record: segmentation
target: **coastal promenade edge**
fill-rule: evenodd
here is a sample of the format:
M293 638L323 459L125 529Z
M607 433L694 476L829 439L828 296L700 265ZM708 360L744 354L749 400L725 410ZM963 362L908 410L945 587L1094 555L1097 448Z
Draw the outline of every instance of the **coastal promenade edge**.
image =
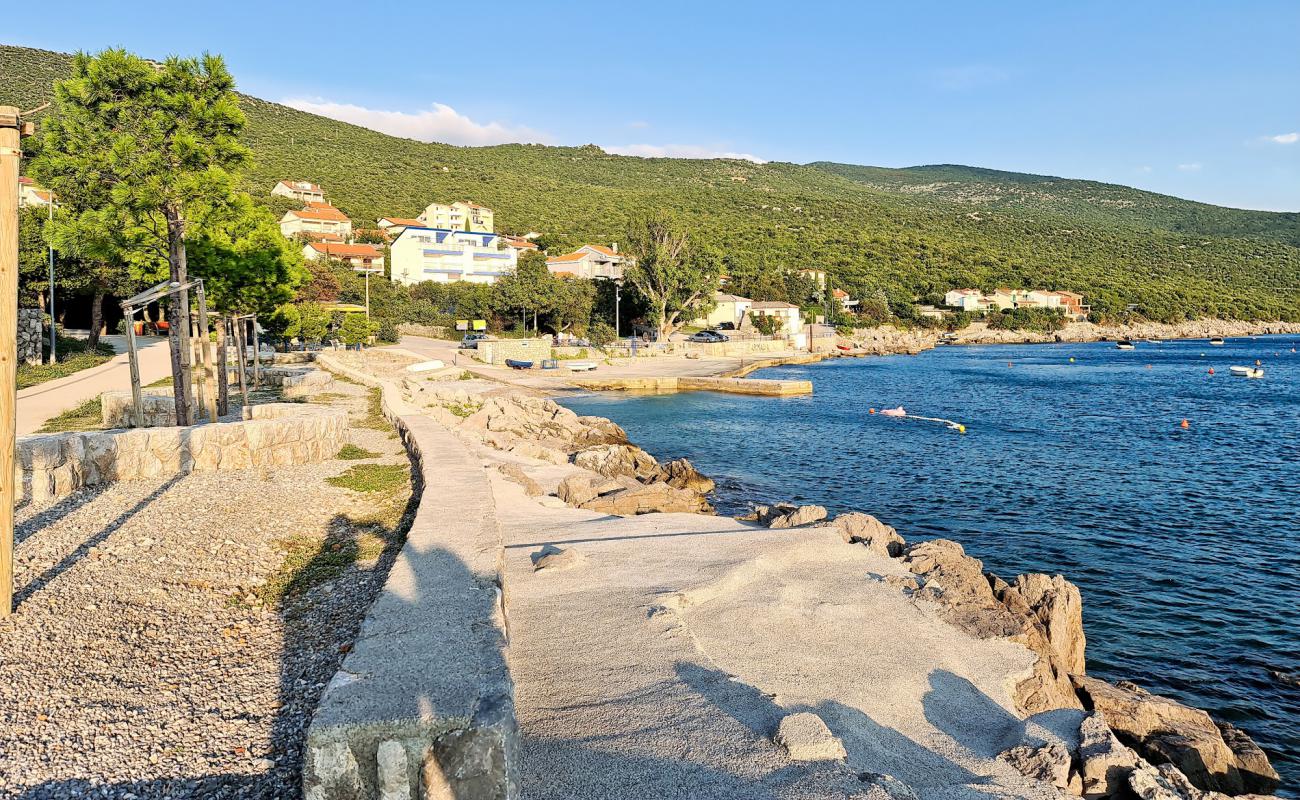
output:
M368 612L356 642L324 694L308 730L303 779L306 799L455 797L491 800L514 798L518 793L518 737L513 684L507 664L508 629L504 612L501 565L502 550L491 487L480 463L454 434L406 403L397 384L365 374L324 353L317 364L351 380L380 389L382 413L395 424L417 468L419 503L410 529L380 594Z

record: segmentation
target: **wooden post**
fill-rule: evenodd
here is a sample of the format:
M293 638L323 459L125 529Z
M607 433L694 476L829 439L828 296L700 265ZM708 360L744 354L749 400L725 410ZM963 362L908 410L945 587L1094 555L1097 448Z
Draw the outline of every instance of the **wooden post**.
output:
M127 340L131 387L133 403L133 414L136 427L140 428L144 427L141 384L134 324L135 308L126 307L126 323L125 327Z
M206 408L210 422L216 422L218 417L216 397L207 395L205 384L205 379L210 373L211 360L210 339L208 332L208 317L205 292L203 282L199 281L196 286L196 297L198 308L198 333L200 370L199 375L199 387L200 401Z
M218 315L216 319L218 380L217 385L217 407L219 416L224 416L229 413L229 369L227 351L228 338L226 332L228 321L224 315Z
M202 418L202 409L206 410L206 388L204 372L202 365L202 344L199 339L197 315L193 315L190 321L189 347L191 364L197 366L198 370L191 370L197 387L197 392L195 396L195 408L191 418L191 424L198 424Z
M18 254L18 178L20 154L20 124L18 107L0 105L0 619L12 614L13 592L14 505L15 501L14 460L16 421L16 406Z
M239 384L244 408L249 406L248 392L245 371L245 360L246 356L245 343L245 335L242 319L236 315L232 315L235 332L235 342L237 353L236 359Z
M257 330L257 314L251 316L251 324L253 345L253 379L254 388L260 388L260 347L259 336Z

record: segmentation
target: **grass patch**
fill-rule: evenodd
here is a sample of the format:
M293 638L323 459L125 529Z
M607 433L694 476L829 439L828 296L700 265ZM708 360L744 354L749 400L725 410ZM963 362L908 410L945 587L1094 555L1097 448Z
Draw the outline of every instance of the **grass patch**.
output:
M367 459L379 457L379 453L366 450L350 443L348 443L340 450L336 456L337 459L350 460Z
M17 365L17 389L21 390L42 383L71 375L77 372L97 366L111 360L115 353L111 346L103 342L92 350L85 340L59 337L57 342L59 360L53 364Z
M307 402L322 404L332 404L347 397L344 393L327 392L316 395L313 395L307 398Z
M50 433L92 430L102 428L102 409L100 397L95 397L49 420L39 429L37 433Z
M462 381L472 380L475 378L474 374L467 370L464 370L459 376L457 380Z
M403 464L360 464L352 467L341 475L329 478L326 481L332 485L360 492L381 492L394 490L408 483L410 479L408 466Z
M482 404L470 402L468 403L448 403L444 405L451 413L460 418L467 418L481 409Z
M285 556L280 566L254 593L263 604L272 607L280 607L287 600L302 594L313 587L337 578L355 563L380 558L388 544L388 539L371 532L362 532L354 538L328 538L323 540L311 536L301 535L277 542Z
M392 426L384 414L382 406L382 391L379 387L368 388L368 398L366 416L359 422L359 426L381 431L392 432Z

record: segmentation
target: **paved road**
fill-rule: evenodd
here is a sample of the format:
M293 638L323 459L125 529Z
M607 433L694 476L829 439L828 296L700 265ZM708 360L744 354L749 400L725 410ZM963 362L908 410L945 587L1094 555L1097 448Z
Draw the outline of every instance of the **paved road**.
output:
M63 378L43 383L18 392L17 419L17 435L33 434L48 420L106 391L130 389L130 374L127 353L120 352L112 360L96 367L78 372ZM170 362L166 338L140 338L139 360L141 383L146 385L170 374ZM121 349L114 339L123 337L104 337L117 348Z

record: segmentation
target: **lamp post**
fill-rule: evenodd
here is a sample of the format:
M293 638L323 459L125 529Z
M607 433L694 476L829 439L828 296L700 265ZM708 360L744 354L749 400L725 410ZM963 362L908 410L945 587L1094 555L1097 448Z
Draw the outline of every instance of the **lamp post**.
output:
M51 321L49 341L50 345L50 364L57 362L56 338L56 320L54 312L54 283L55 279L54 264L54 250L51 242L48 251L49 260L48 273L48 280L49 310ZM54 205L54 193L50 192L48 208L48 219L52 224Z

